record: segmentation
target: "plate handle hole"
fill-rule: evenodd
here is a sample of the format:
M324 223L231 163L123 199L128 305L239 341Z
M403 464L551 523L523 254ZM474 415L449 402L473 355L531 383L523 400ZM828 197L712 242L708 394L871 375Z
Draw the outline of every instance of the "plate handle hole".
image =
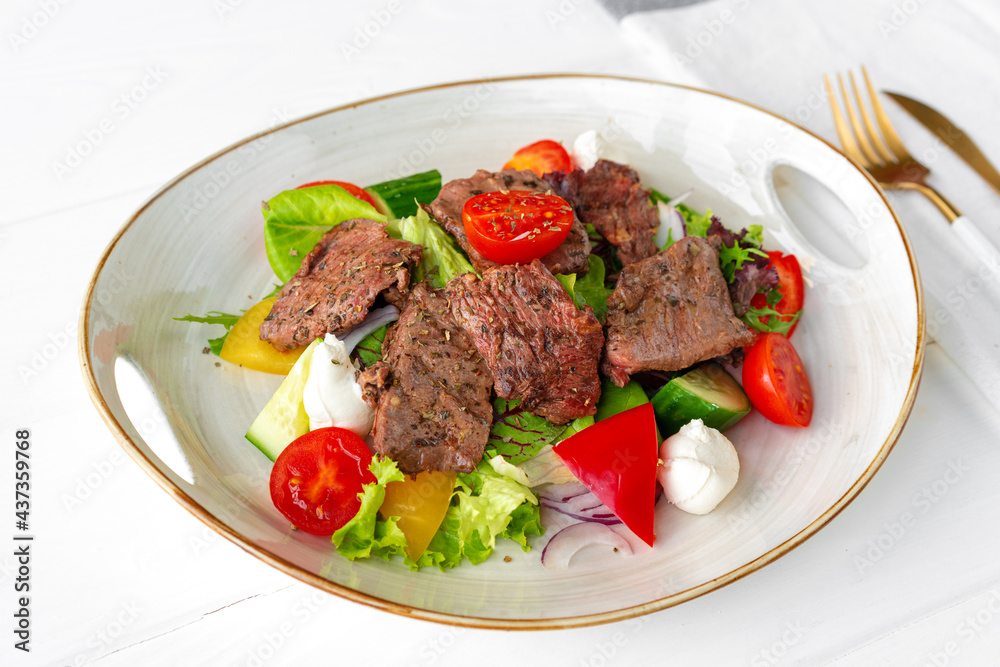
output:
M861 269L868 263L869 253L863 234L850 235L846 231L849 225L853 225L856 217L838 195L812 175L792 165L780 164L773 169L772 176L775 194L786 215L804 239L813 246L812 250L825 256L833 262L849 269Z

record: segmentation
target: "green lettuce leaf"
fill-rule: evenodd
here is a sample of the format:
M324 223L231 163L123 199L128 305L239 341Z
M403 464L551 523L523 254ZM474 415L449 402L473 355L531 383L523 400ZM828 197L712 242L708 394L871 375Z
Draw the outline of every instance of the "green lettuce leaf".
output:
M404 479L395 462L389 459L380 459L375 457L368 468L376 476L376 482L365 484L359 496L361 505L356 515L333 534L331 540L341 555L351 560L370 557L374 555L387 559L397 554L403 554L406 543L402 532L394 522L379 519L378 510L385 498L385 485L390 482Z
M325 233L337 224L353 218L365 218L384 223L387 218L370 205L354 197L337 185L323 185L308 188L284 191L263 204L265 247L270 265L277 276L284 282L291 278L301 265L304 258L314 247Z
M434 221L430 217L423 209L418 208L415 215L390 222L387 229L390 236L423 246L422 257L414 276L415 283L427 279L434 288L442 288L454 277L467 273L475 273L475 269L451 236Z
M608 307L607 298L614 290L605 286L606 269L604 261L598 255L592 254L588 256L589 271L583 274L555 274L556 278L564 287L580 310L589 305L599 321L603 324Z
M697 236L706 237L711 223L712 213L711 209L706 209L705 213L700 213L682 203L678 203L675 207L681 214L684 217L687 234Z
M471 473L459 475L455 496L457 503L449 509L449 513L454 510L458 520L457 536L464 555L473 563L479 563L492 553L498 537L508 534L527 550L526 535L537 527L535 534L541 534L541 527L537 517L537 499L527 487L495 471L485 460ZM525 502L533 507L535 511L523 510L518 514L518 524L511 528L512 516ZM525 512L536 515L535 520L525 516Z
M534 456L543 446L556 443L566 427L556 425L542 417L518 410L519 400L508 401L499 397L494 403L494 419L486 449L486 459L500 454L511 463L516 464Z

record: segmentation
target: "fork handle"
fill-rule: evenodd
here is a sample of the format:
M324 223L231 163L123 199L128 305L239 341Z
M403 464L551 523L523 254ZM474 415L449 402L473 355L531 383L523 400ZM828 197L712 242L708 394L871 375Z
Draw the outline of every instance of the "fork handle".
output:
M1000 273L1000 250L976 227L968 216L963 215L958 217L951 222L951 229L988 269L995 274Z

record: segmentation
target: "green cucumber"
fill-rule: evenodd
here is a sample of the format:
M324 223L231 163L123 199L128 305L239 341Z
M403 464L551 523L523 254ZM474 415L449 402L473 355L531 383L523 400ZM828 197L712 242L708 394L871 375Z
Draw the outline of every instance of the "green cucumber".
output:
M739 383L718 364L709 362L669 381L652 399L656 420L662 436L666 438L678 432L682 426L695 419L701 419L705 425L722 431L734 424L751 410L750 402Z
M309 373L309 365L315 348L323 339L315 339L298 359L275 393L252 424L245 437L273 461L289 443L309 431L309 418L303 406L303 392Z
M369 186L364 189L372 196L376 203L376 207L381 213L394 218L401 218L415 215L417 211L417 203L429 203L437 197L442 185L441 175L436 169Z

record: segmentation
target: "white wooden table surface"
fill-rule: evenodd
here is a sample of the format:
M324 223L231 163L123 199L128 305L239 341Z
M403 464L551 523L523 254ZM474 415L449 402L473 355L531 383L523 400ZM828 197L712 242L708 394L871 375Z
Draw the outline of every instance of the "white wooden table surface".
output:
M4 371L0 392L0 665L247 665L321 664L434 665L734 665L815 664L858 665L1000 665L1000 419L936 345L929 345L920 393L908 425L884 467L853 504L816 536L771 566L707 596L643 619L579 630L517 634L450 628L381 613L314 590L269 567L211 532L168 497L125 456L103 424L84 390L76 352L76 326L84 291L101 251L130 214L163 183L201 158L268 125L371 95L443 81L545 71L606 72L655 77L657 69L621 35L617 23L591 0L513 0L503 3L375 0L335 3L264 0L150 0L146 2L9 0L0 9L0 148L0 258ZM14 433L24 427L32 431L31 653L14 650L16 562L13 543ZM968 206L978 220L996 223L1000 201L982 196ZM902 217L929 215L920 202L897 199Z

